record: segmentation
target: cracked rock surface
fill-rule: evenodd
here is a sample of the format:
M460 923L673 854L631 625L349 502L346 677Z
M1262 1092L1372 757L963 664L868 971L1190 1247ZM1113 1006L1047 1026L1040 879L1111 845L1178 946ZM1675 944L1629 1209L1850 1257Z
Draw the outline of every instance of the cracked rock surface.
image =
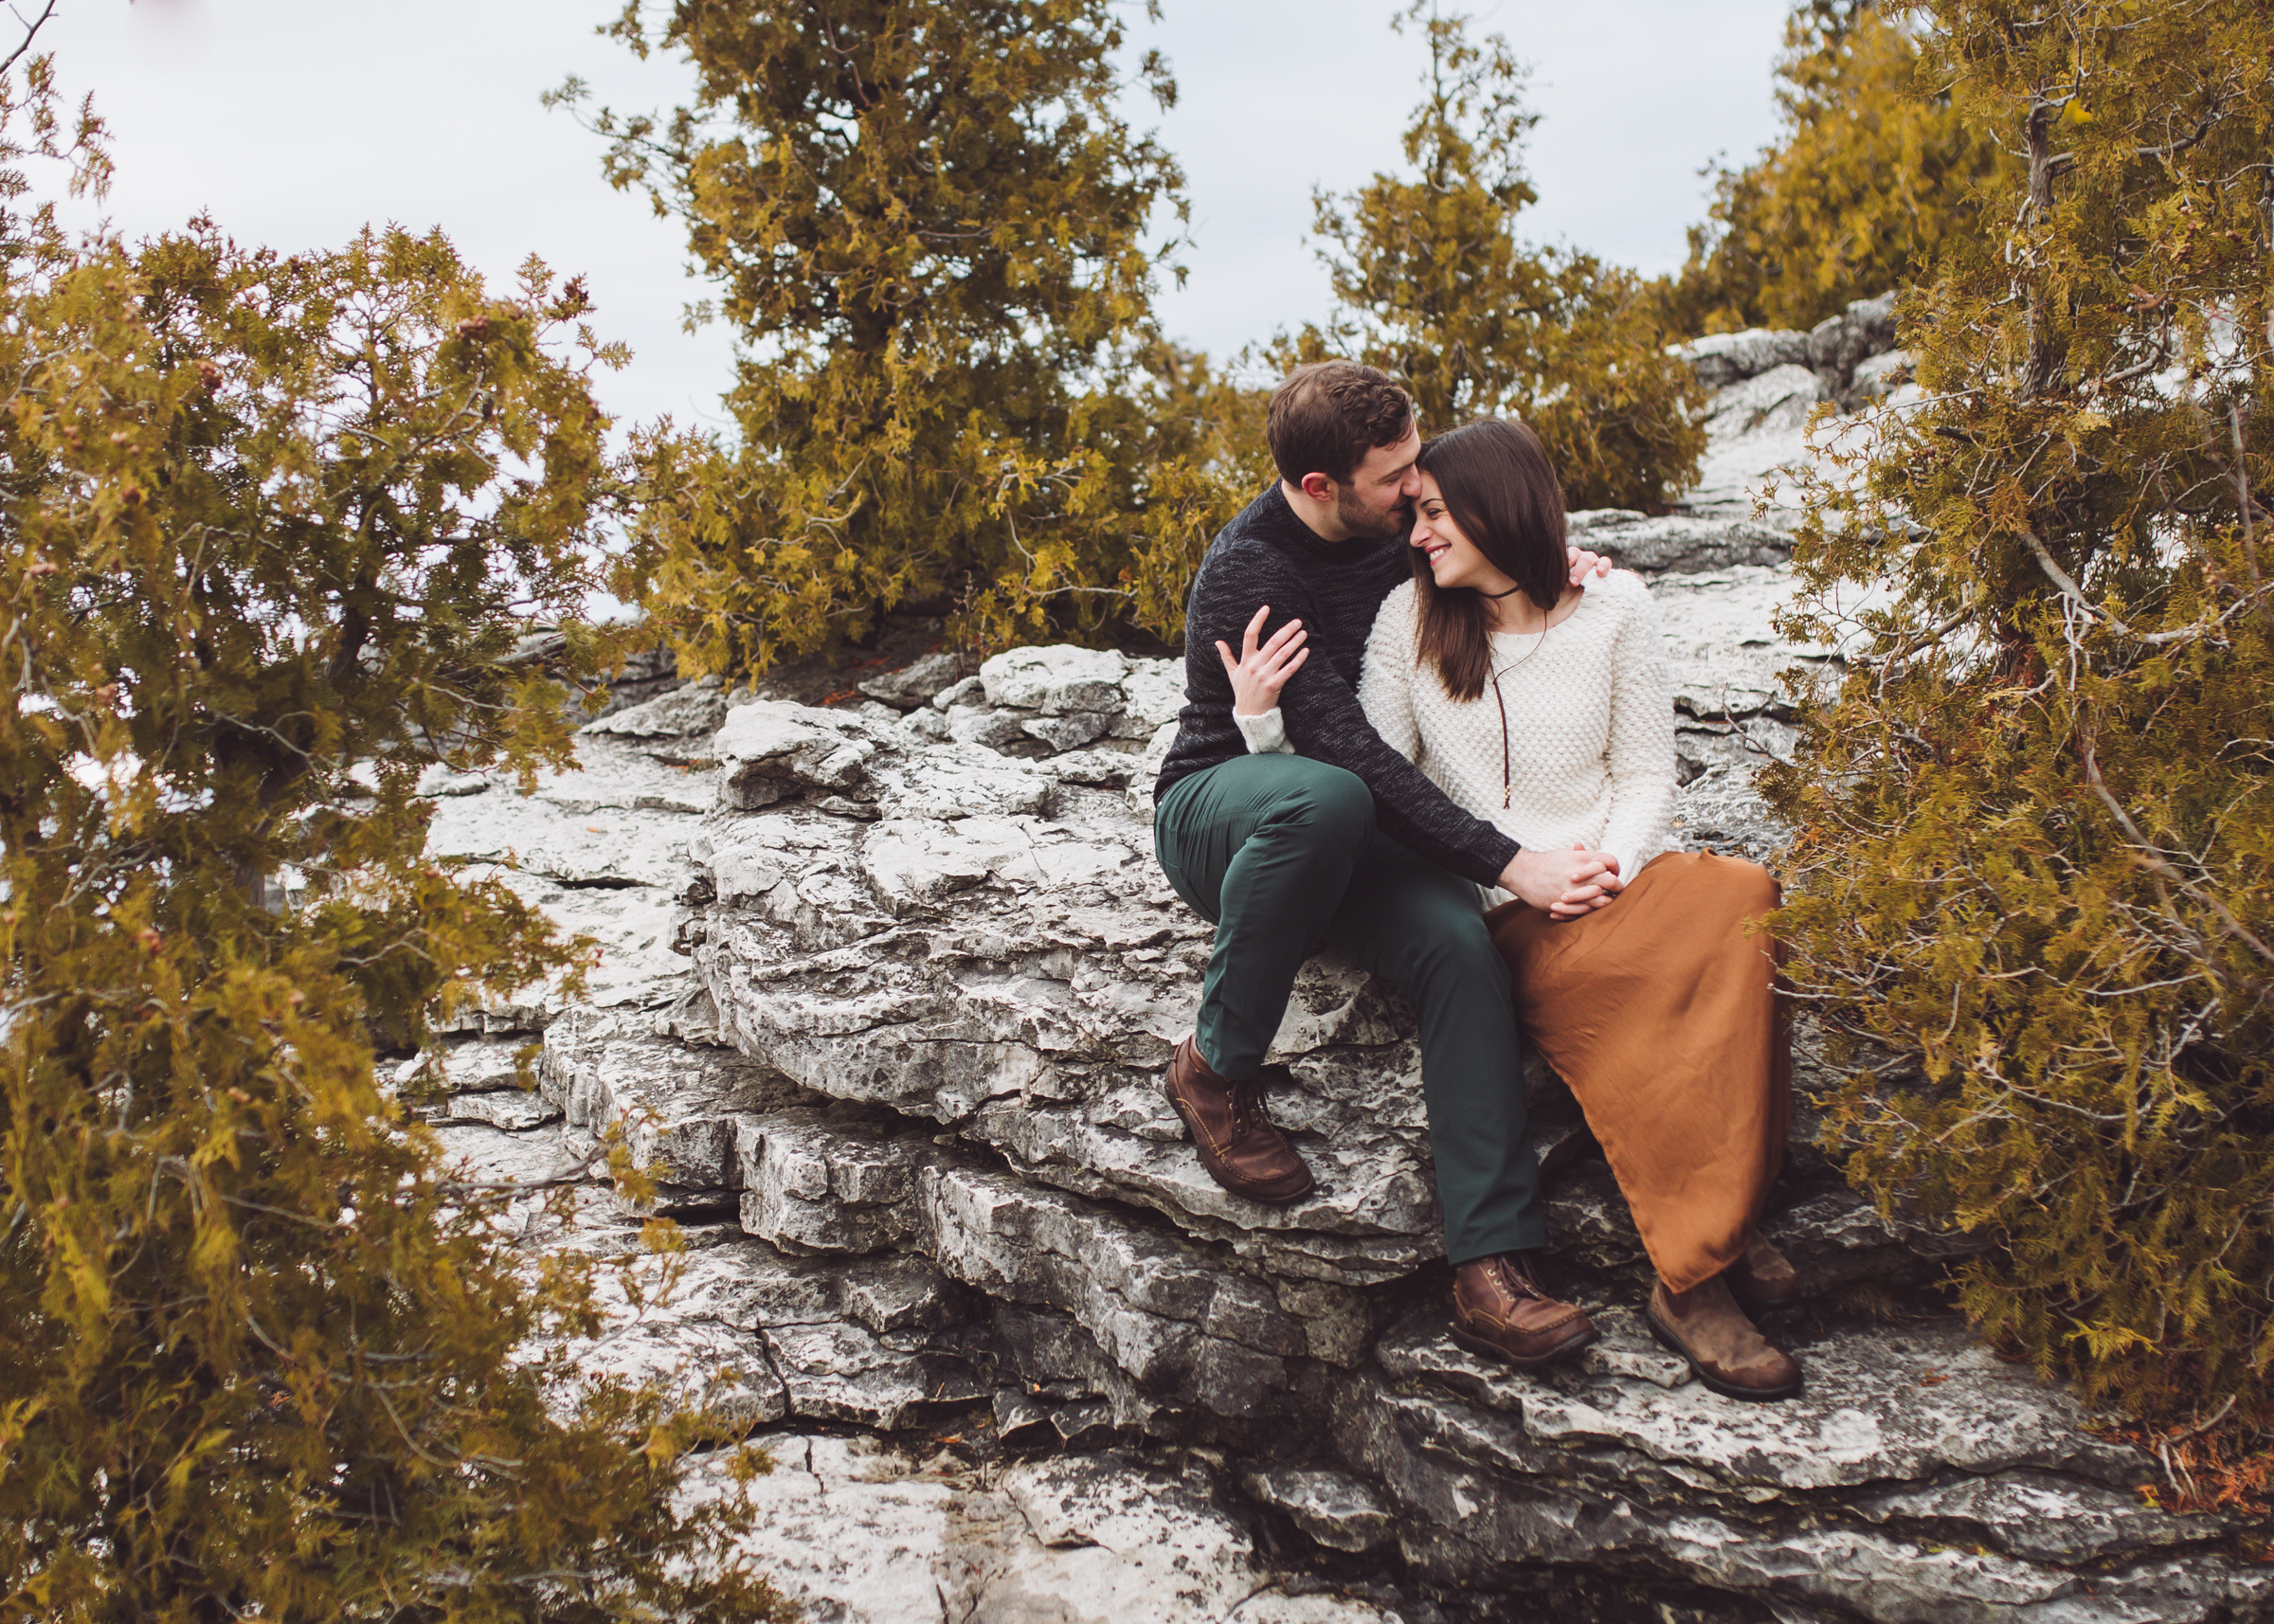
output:
M1173 663L1067 647L1013 650L975 666L918 646L837 707L656 679L586 729L583 767L522 795L509 785L438 774L430 849L479 862L601 950L583 994L540 985L463 1019L440 1049L401 1069L450 1155L487 1178L588 1180L576 1233L524 1239L629 1252L640 1221L588 1168L601 1137L620 1132L684 1231L686 1250L629 1267L588 1365L640 1377L756 1435L776 1458L754 1555L816 1620L1314 1621L1507 1619L2203 1621L2274 1616L2274 1572L2237 1560L2225 1521L2164 1515L2140 1497L2154 1464L2098 1435L2072 1398L1995 1360L1918 1289L1978 1241L1881 1218L1809 1141L1821 1069L1802 1056L1796 1146L1763 1229L1796 1262L1812 1301L1765 1324L1806 1365L1800 1399L1753 1406L1713 1396L1651 1337L1637 1311L1650 1276L1632 1221L1567 1091L1540 1066L1525 1078L1548 1186L1553 1282L1589 1307L1606 1335L1567 1367L1524 1374L1453 1344L1411 1017L1393 993L1328 957L1307 965L1273 1049L1271 1108L1319 1176L1314 1193L1285 1210L1237 1200L1206 1178L1160 1091L1169 1049L1189 1028L1210 930L1170 893L1150 856L1149 788L1182 698ZM1791 750L1786 670L1836 667L1836 653L1781 638L1784 532L1737 498L1803 455L1798 427L1816 404L1879 393L1885 315L1862 308L1814 334L1729 334L1692 352L1717 395L1707 484L1676 514L1574 514L1574 536L1651 574L1674 677L1684 840L1770 859L1783 838L1751 785L1757 765Z
M974 1468L941 1455L916 1463L863 1438L786 1432L768 1440L776 1470L755 1485L767 1520L753 1552L774 1582L817 1619L893 1620L896 1624L959 1624L963 1620L1045 1621L1111 1620L1119 1624L1387 1624L1442 1615L1377 1603L1345 1589L1306 1588L1260 1561L1255 1541L1205 1471L1175 1475L1111 1453L1070 1453Z

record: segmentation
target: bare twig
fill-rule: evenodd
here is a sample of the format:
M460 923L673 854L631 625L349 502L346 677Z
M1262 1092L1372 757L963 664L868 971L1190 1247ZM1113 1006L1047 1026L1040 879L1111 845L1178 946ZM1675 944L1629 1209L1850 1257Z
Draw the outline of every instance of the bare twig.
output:
M2255 950L2267 964L2274 964L2274 949L2250 931L2224 904L2202 890L2159 853L2109 791L2099 769L2093 748L2089 741L2081 741L2081 753L2087 784L2126 835L2141 865L2152 874L2177 886L2185 893L2215 913L2230 933Z
M5 74L29 50L40 29L54 14L61 0L47 0L47 4L38 17L24 25L26 31L23 38L5 59L0 59L0 74Z
M2162 1441L2166 1446L2178 1446L2215 1428L2231 1412L2237 1401L2239 1394L2229 1394L2222 1405L2208 1418L2192 1426L2166 1435Z
M2239 514L2246 554L2254 587L2263 585L2255 540L2253 518L2253 500L2249 485L2244 434L2239 406L2230 403L2229 415L2231 440L2235 459L2232 477L2236 487Z
M2030 547L2046 576L2084 618L2104 623L2120 635L2145 643L2160 645L2183 641L2198 637L2226 618L2221 616L2205 625L2197 624L2161 632L2145 632L2134 628L2112 612L2092 603L2073 577L2061 567L2032 530L2023 526L2018 532Z

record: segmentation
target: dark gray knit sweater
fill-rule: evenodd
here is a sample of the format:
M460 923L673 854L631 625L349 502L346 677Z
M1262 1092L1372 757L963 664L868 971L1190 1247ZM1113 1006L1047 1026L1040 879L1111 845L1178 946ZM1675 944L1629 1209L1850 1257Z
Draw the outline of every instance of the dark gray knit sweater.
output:
M1296 618L1307 627L1309 658L1281 692L1280 706L1289 740L1299 754L1344 767L1360 777L1373 792L1379 827L1414 852L1482 885L1492 885L1520 847L1503 832L1456 806L1435 784L1382 741L1363 716L1355 693L1365 643L1381 602L1411 573L1404 538L1326 543L1300 521L1275 482L1218 532L1202 562L1187 601L1186 705L1155 788L1156 803L1180 778L1248 753L1233 717L1234 695L1215 644L1220 639L1237 654L1247 622L1261 604L1272 606L1263 638Z

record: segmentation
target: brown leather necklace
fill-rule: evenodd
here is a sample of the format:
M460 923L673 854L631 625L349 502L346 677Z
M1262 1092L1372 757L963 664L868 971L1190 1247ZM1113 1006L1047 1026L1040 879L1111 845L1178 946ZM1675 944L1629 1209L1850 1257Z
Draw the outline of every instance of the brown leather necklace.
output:
M1548 625L1543 617L1543 624L1533 646L1505 667L1489 666L1489 677L1499 711L1503 739L1503 776L1504 784L1503 809L1509 808L1512 798L1512 749L1509 724L1505 700L1500 685L1501 676L1524 663L1535 655L1543 644ZM1489 597L1504 597L1510 594L1483 594Z

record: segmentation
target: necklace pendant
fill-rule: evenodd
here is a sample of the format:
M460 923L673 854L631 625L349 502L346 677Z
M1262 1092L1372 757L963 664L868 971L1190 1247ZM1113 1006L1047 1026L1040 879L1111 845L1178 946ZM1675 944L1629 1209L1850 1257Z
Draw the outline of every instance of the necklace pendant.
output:
M1512 785L1504 787L1503 809L1509 809L1512 793Z

